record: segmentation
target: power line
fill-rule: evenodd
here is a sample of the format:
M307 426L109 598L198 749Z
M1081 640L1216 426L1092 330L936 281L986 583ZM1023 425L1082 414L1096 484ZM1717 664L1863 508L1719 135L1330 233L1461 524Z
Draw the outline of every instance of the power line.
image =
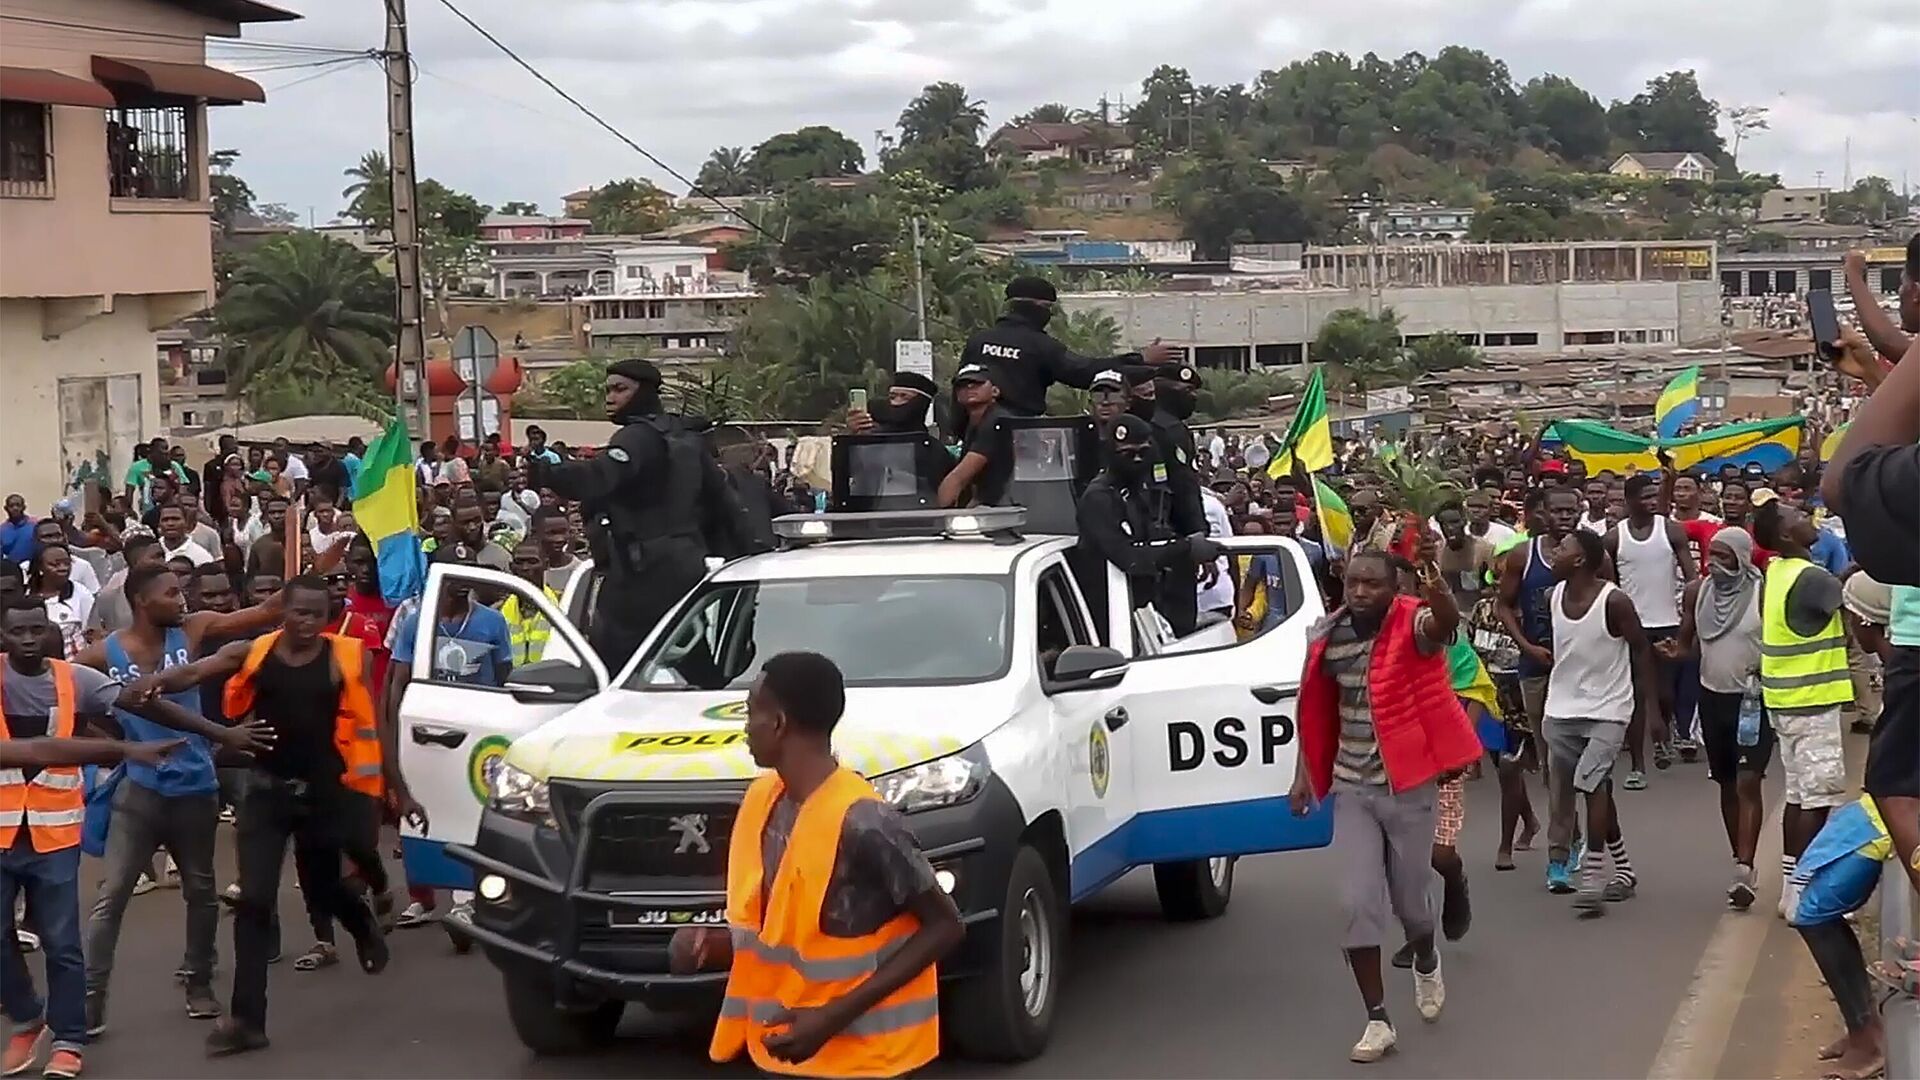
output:
M294 51L324 53L346 53L360 51L334 47L253 39L249 40L209 38L205 35L178 34L159 31L77 22L9 13L0 15L0 20L24 23L61 29L80 30L131 37L184 42L231 48L248 48L266 51Z
M265 88L268 94L276 94L339 72L349 69L354 61L369 60L377 60L377 57L361 57L343 58L345 62L333 62L323 65L316 65L321 69L311 74L295 79L275 87Z
M236 74L254 74L347 64L362 60L379 60L379 50L368 50L361 53L319 59L287 62L254 67L237 67L226 69Z
M748 228L775 244L783 240L747 215L701 187L638 143L560 86L454 4L451 0L437 0L441 5L511 60L603 129L666 174L687 187L689 194L704 199L741 222ZM916 314L911 304L866 286L856 279L847 279L848 286L901 309L909 315ZM944 319L930 316L929 322L937 323L957 332L963 329Z

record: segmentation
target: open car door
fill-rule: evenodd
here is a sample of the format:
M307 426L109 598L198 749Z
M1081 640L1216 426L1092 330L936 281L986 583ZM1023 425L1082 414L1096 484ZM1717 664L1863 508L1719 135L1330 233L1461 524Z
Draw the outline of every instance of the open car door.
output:
M434 565L429 573L414 640L396 642L396 653L409 649L414 664L397 712L401 771L429 819L425 833L403 825L403 854L410 886L471 889L472 871L443 854L447 841L473 842L492 775L512 741L607 688L609 673L576 627L542 589L503 572L481 567ZM479 605L479 594L516 597L522 611L537 610L550 625L550 635L539 657L521 656L502 686L486 680L475 653L488 647L472 629L471 619L440 619L426 613L438 613L449 589L476 590L472 603Z
M1268 555L1278 562L1253 564L1268 572L1266 629L1245 641L1212 644L1218 631L1191 649L1179 648L1134 658L1122 687L1133 728L1134 789L1139 811L1128 827L1128 858L1135 866L1211 859L1218 874L1224 857L1326 845L1331 839L1331 815L1324 807L1305 819L1292 816L1287 799L1295 768L1297 698L1309 627L1325 613L1304 552L1289 538L1244 536L1218 540L1239 566L1248 565L1241 557ZM1210 634L1206 627L1190 637ZM1115 602L1126 603L1124 590Z

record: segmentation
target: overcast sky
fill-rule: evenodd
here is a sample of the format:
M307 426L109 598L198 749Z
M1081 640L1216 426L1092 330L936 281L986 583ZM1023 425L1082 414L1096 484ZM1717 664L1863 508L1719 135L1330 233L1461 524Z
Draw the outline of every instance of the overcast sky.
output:
M1695 68L1705 92L1723 105L1766 105L1773 125L1742 148L1745 169L1779 173L1787 184L1840 186L1850 137L1852 173L1920 183L1920 15L1916 0L1857 0L1821 5L1798 0L1000 0L454 0L471 16L642 145L690 178L715 145L751 146L771 134L809 124L834 125L863 145L872 163L876 129L891 129L903 105L929 81L958 80L988 106L991 125L1046 100L1090 108L1103 96L1132 102L1143 77L1160 62L1187 67L1197 83L1252 82L1259 73L1322 49L1393 56L1463 43L1506 60L1517 84L1545 71L1569 76L1605 102L1638 92L1647 78L1673 68ZM561 194L617 176L644 175L677 192L683 187L595 126L462 24L437 0L409 0L417 65L416 136L420 171L493 204L520 198L557 213ZM341 170L386 141L383 79L370 61L336 68L254 70L268 103L213 110L213 145L241 150L239 169L263 202L281 202L324 223L343 207ZM382 37L381 0L274 0L307 16L300 22L249 26L246 38L352 48L377 47ZM214 47L217 64L239 70L299 62Z

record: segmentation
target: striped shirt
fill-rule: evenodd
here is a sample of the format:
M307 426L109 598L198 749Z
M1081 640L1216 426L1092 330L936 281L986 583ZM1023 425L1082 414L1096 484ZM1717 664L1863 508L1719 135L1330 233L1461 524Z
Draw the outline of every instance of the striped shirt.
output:
M1388 780L1372 719L1368 678L1374 636L1360 637L1349 613L1342 613L1329 627L1324 660L1339 689L1338 707L1340 734L1333 769L1334 784L1357 787L1386 786ZM1432 655L1442 648L1430 642L1425 631L1431 612L1423 606L1415 615L1415 645L1422 655Z

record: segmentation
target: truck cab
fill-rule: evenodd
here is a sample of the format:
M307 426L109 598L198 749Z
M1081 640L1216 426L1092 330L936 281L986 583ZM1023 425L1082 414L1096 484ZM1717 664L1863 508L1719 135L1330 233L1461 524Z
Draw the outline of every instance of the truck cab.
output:
M941 963L943 1023L956 1048L979 1059L1031 1059L1045 1048L1065 975L1068 908L1136 868L1151 867L1165 915L1182 920L1218 917L1229 905L1238 857L1326 845L1332 834L1327 810L1296 819L1286 803L1296 752L1294 710L1309 628L1324 612L1304 553L1286 537L1223 539L1231 555L1275 554L1281 567L1268 630L1242 642L1224 621L1174 641L1141 630L1122 575L1108 566L1111 610L1091 611L1066 561L1073 538L1025 535L1019 508L798 516L775 523L789 546L719 566L669 613L622 671L608 672L572 619L585 578L557 606L531 585L487 568L434 566L422 604L433 611L449 581L520 596L554 624L546 654L497 688L454 683L417 664L400 709L401 765L432 824L403 840L411 883L475 890L471 935L502 974L509 1015L521 1039L536 1052L572 1052L610 1039L626 1002L664 1009L717 1009L726 973L669 974L666 943L677 927L725 923L725 857L737 804L757 771L743 737L746 692L763 660L786 650L812 650L833 659L846 677L846 711L835 733L835 751L902 813L969 929L964 945ZM415 656L436 656L437 619L421 619Z

